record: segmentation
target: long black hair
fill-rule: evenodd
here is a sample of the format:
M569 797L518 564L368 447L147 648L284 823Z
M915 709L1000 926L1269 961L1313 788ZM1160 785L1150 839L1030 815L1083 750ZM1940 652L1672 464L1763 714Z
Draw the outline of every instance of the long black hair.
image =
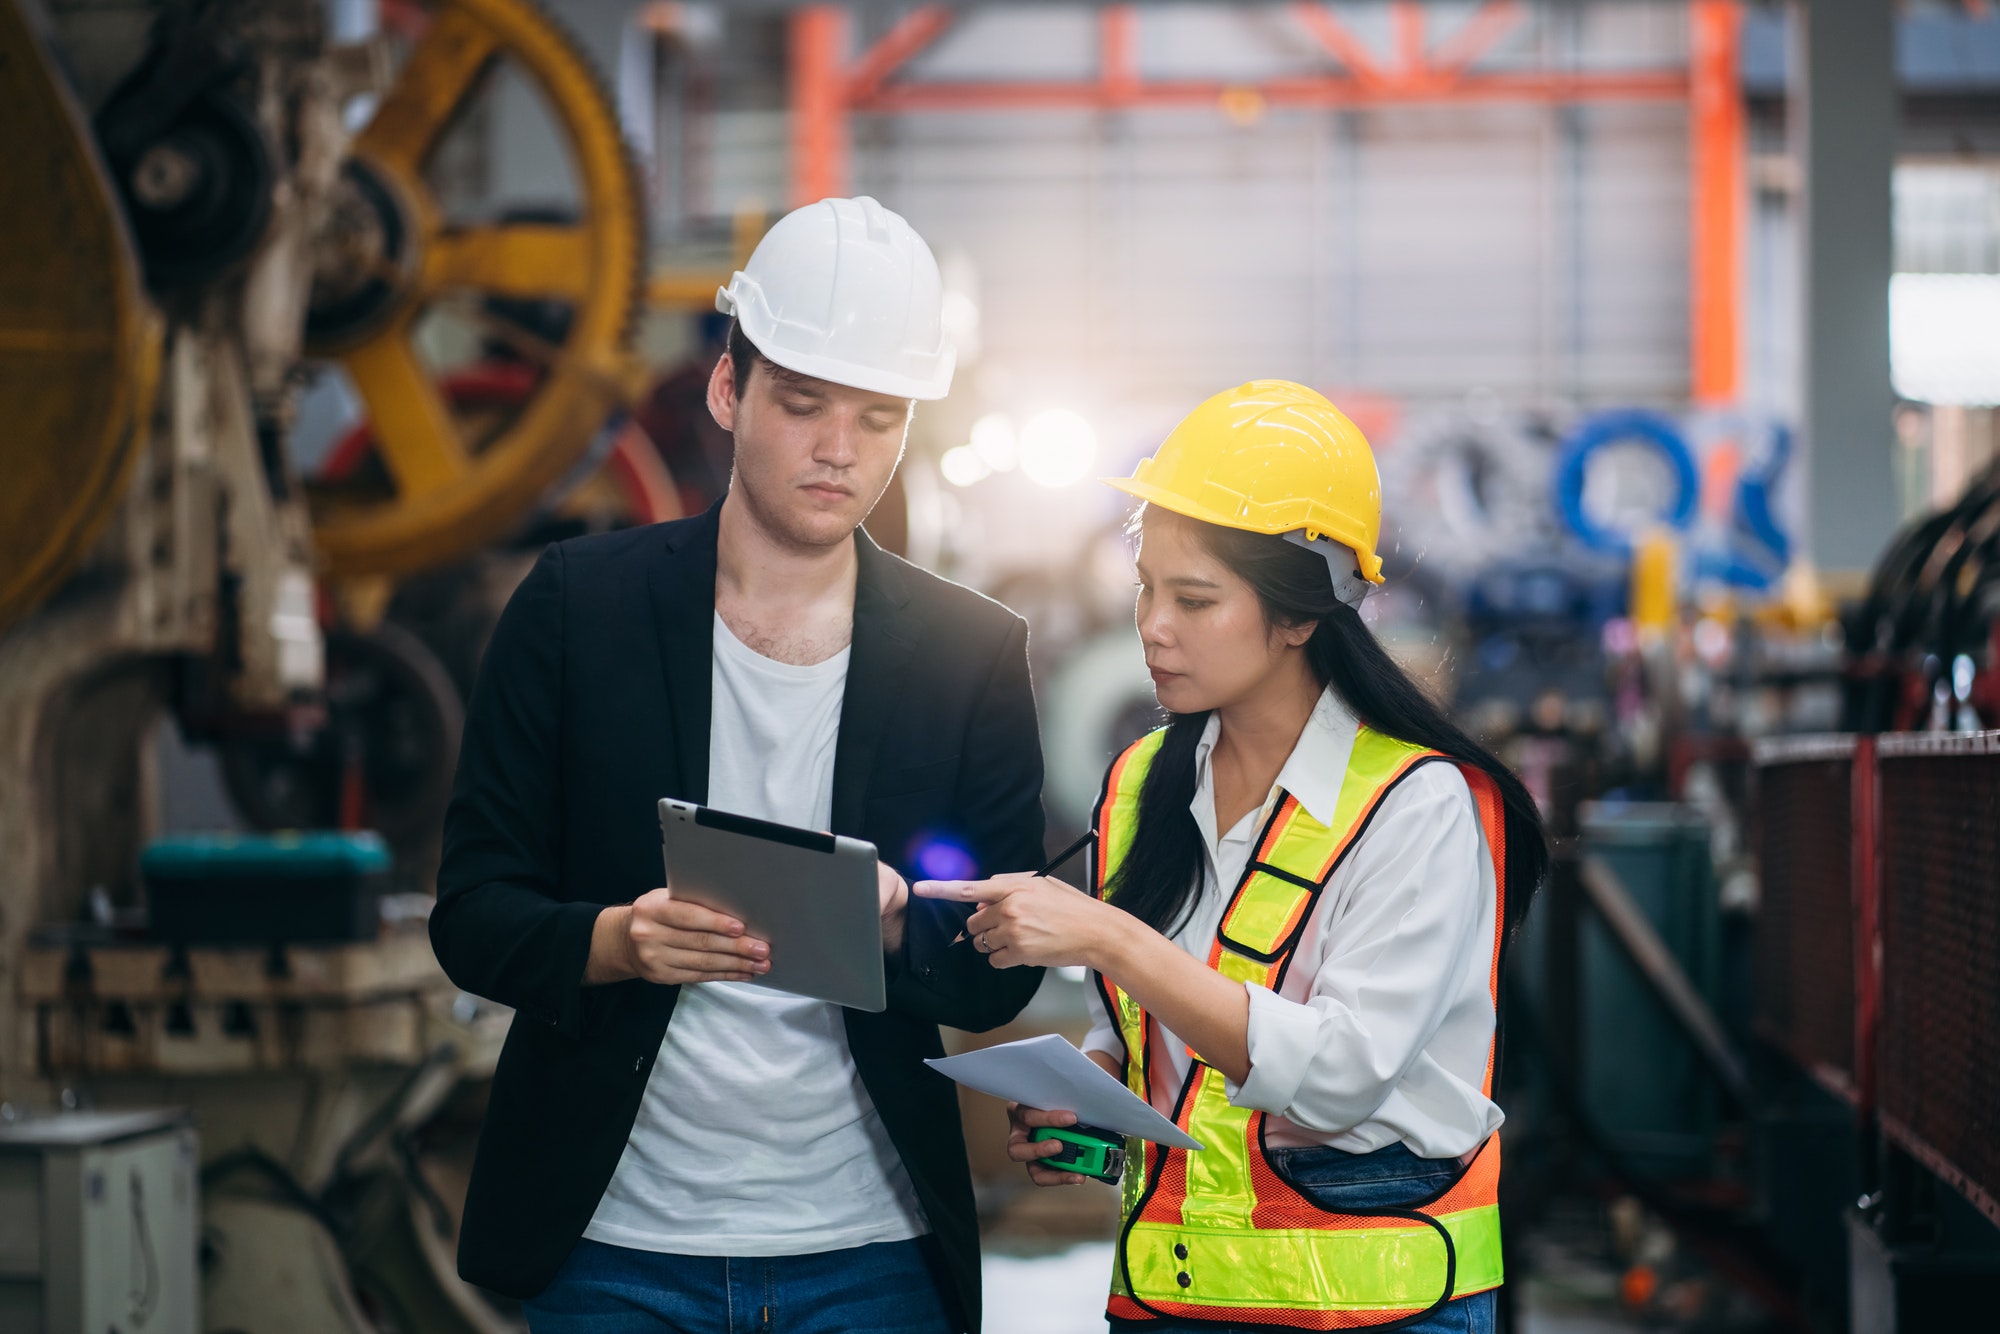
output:
M1331 685L1358 719L1382 734L1438 751L1491 775L1503 800L1506 832L1503 939L1511 936L1548 868L1549 852L1540 814L1524 784L1495 756L1460 729L1384 650L1353 608L1339 602L1324 558L1279 536L1253 533L1175 516L1193 531L1204 548L1255 590L1267 621L1274 625L1316 624L1304 648L1310 668L1322 686ZM1204 860L1203 840L1189 807L1197 787L1195 757L1209 714L1171 714L1167 732L1141 787L1134 838L1108 887L1120 907L1169 935L1191 912L1201 882Z

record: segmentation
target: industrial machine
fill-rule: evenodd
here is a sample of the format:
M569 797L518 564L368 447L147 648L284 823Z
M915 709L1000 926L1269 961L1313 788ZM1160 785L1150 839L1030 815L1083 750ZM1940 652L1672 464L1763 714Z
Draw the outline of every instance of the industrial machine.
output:
M318 0L0 0L0 169L18 188L0 229L0 610L0 982L0 1115L36 1108L191 1107L199 1121L203 1328L313 1331L499 1329L497 1308L454 1277L451 1232L478 1101L508 1016L451 989L430 954L418 907L364 939L229 942L151 938L137 926L139 849L158 831L161 796L145 748L161 721L220 754L226 787L249 825L372 827L420 874L456 750L460 700L487 627L441 624L440 602L498 612L520 562L489 553L567 490L574 513L603 463L646 520L678 512L670 477L614 418L644 387L630 342L646 257L641 192L610 101L577 44L531 0L389 1L373 34L336 45ZM560 212L482 214L462 186L466 128L523 88L552 122L576 198ZM366 428L317 467L295 457L301 391L334 366L361 404Z

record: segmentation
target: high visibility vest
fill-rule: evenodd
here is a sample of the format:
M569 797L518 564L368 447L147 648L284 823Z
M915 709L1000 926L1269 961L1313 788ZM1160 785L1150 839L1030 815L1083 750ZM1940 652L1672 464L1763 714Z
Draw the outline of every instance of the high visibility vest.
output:
M1503 1278L1498 1208L1499 1142L1490 1136L1448 1188L1432 1201L1410 1209L1338 1214L1316 1206L1276 1171L1264 1146L1265 1113L1231 1105L1219 1072L1190 1051L1190 1072L1178 1092L1174 1120L1205 1149L1191 1151L1132 1140L1123 1185L1123 1214L1108 1314L1123 1321L1171 1318L1328 1330L1389 1324L1424 1314L1449 1300L1497 1287ZM1318 896L1387 793L1419 765L1449 758L1360 727L1330 826L1320 823L1281 789L1209 951L1209 965L1230 979L1277 989ZM1095 891L1100 898L1131 846L1144 776L1166 733L1161 729L1133 744L1113 763L1098 807ZM1135 1094L1152 1102L1155 1074L1170 1078L1171 1065L1151 1059L1146 1012L1109 978L1093 978L1124 1039L1126 1083ZM1489 774L1461 764L1486 834L1498 891L1490 980L1497 1004L1497 967L1505 893L1503 805ZM1493 1057L1490 1045L1483 1091L1491 1093Z

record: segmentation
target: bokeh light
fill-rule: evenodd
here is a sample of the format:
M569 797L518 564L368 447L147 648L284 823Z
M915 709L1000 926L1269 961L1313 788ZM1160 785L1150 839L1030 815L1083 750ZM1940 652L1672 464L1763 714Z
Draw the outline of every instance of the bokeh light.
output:
M1081 415L1066 409L1054 409L1037 414L1024 425L1019 438L1020 469L1035 483L1052 489L1073 486L1089 473L1096 457L1097 442L1095 429Z
M939 468L946 481L957 487L969 487L986 478L991 472L990 467L973 446L961 445L946 451L939 461Z
M924 837L917 842L912 851L911 863L922 878L934 880L965 880L978 878L979 870L977 862L967 850L955 843L942 838Z
M991 471L996 473L1010 471L1019 465L1019 446L1012 420L1004 414L995 412L984 415L975 422L970 433L970 445Z

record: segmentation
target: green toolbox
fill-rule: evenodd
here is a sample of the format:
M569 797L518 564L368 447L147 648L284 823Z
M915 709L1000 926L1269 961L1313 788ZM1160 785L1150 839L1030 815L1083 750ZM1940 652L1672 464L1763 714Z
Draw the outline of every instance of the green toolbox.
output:
M154 938L192 944L344 942L375 939L380 929L380 900L392 859L380 836L368 831L304 831L272 834L184 833L155 838L143 851L140 864L147 895L149 930Z

